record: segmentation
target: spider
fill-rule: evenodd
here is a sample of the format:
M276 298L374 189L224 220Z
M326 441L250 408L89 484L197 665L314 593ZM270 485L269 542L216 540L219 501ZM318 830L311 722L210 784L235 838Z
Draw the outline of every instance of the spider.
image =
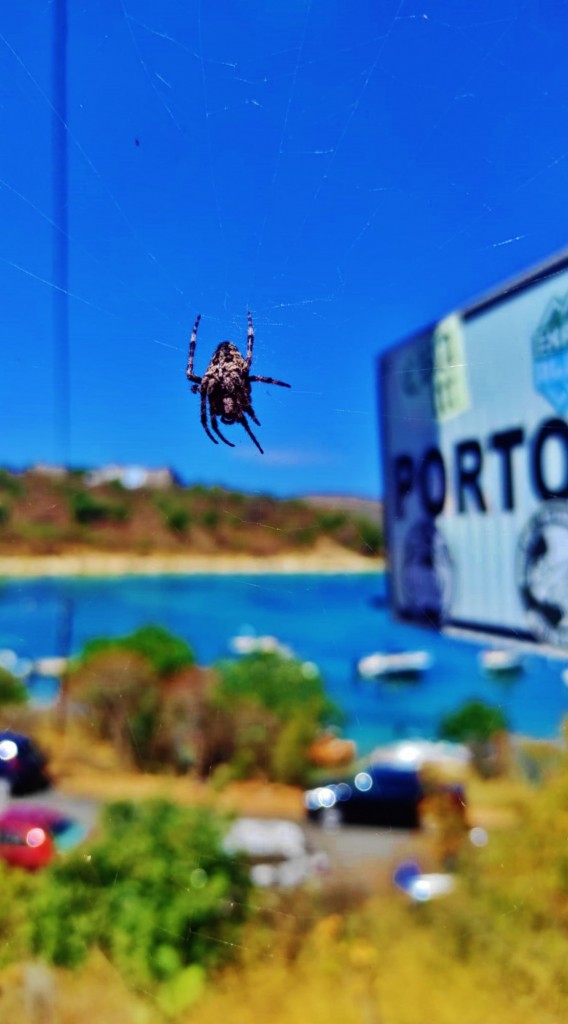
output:
M260 426L251 404L251 382L260 382L289 388L291 385L269 377L252 375L248 372L251 366L254 340L252 317L249 311L248 316L247 353L246 360L232 342L224 341L218 345L203 376L196 376L193 371L197 332L201 316L197 316L190 339L188 363L186 374L188 381L192 384L191 391L201 396L201 423L208 436L214 443L219 443L209 429L207 418L207 402L209 402L209 412L212 430L226 445L235 446L223 436L219 428L217 416L225 424L241 423L262 455L263 450L249 425L246 416Z

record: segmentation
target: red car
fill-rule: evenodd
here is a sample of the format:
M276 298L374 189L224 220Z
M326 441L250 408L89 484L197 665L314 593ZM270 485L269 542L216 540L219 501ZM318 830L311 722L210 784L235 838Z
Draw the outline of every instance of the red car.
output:
M16 866L30 871L45 867L50 863L55 855L56 850L53 838L47 829L40 826L33 817L10 817L9 814L0 816L0 858L12 866Z
M75 820L48 806L22 803L18 805L12 805L0 814L0 858L11 865L33 870L47 866L52 861L56 854L74 848L85 836L88 830Z

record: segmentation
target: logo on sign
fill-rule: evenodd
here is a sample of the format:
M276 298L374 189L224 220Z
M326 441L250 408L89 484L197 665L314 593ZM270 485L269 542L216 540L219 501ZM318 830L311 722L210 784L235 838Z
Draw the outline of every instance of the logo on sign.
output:
M517 554L517 580L521 599L529 626L540 640L568 647L568 501L552 500L545 503L536 514L531 517L520 537Z
M550 302L541 321L532 337L534 386L562 417L568 410L568 295L563 300L555 299Z
M402 572L402 592L406 612L437 625L445 621L449 615L453 589L453 566L447 545L441 533L430 520L425 519L415 523L409 530L404 541Z

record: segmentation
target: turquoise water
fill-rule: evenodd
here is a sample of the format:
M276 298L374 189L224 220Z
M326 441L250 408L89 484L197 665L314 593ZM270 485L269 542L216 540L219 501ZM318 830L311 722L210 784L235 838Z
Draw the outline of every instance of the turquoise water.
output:
M540 737L556 736L563 716L568 714L568 690L560 677L565 664L531 655L526 658L524 674L507 684L482 677L477 666L477 646L393 622L384 607L376 607L371 600L384 596L384 578L370 575L234 576L208 576L73 580L8 581L0 585L0 646L14 649L22 657L38 657L60 653L62 620L65 608L71 611L71 651L77 651L88 637L121 635L149 622L160 623L191 642L200 663L206 664L229 654L229 638L247 626L260 634L272 634L291 646L300 658L318 663L329 692L347 713L346 734L356 739L363 753L378 743L409 736L435 737L439 717L474 696L504 707L514 730ZM358 658L375 650L429 649L435 664L420 682L401 685L357 682L353 667ZM32 686L37 697L53 693L54 682Z

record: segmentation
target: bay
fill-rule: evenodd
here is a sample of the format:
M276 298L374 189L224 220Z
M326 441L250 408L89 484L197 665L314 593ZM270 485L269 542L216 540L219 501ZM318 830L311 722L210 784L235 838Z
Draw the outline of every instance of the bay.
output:
M62 653L62 624L69 613L71 653L78 652L88 638L120 636L148 623L158 623L188 640L202 665L230 655L229 638L244 630L273 635L292 647L298 658L315 662L323 674L329 694L346 712L345 734L355 739L362 754L378 744L405 737L435 738L440 718L474 697L503 707L513 731L543 739L558 736L563 717L568 714L568 690L561 678L565 663L529 653L524 660L524 672L508 684L482 675L477 662L479 646L393 621L383 604L385 584L383 575L210 575L74 579L8 580L0 584L0 647L13 649L22 657L34 658ZM359 658L375 651L419 650L430 650L435 663L420 681L403 684L358 681L354 668ZM55 683L46 681L32 690L39 699L53 695Z

